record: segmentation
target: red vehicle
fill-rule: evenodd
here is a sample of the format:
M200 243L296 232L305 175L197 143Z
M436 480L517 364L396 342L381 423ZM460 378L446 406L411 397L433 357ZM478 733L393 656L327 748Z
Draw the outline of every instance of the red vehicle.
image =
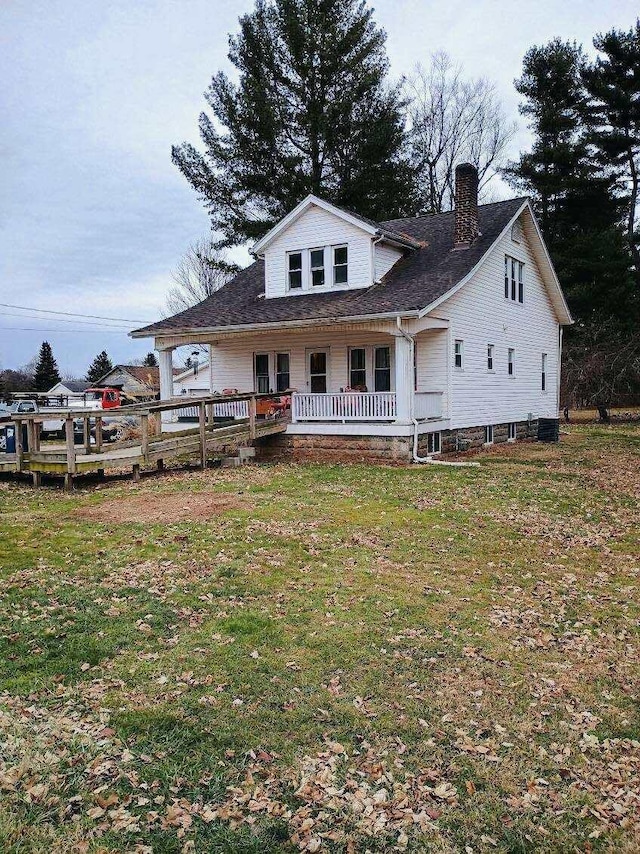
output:
M108 387L102 388L89 388L84 393L86 401L90 402L91 408L96 408L109 409L119 407L125 404L124 395L119 389Z

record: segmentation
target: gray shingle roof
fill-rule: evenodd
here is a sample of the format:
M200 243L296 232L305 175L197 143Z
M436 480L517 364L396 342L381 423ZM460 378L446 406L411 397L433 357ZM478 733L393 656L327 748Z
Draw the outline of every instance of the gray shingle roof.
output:
M421 310L445 294L469 273L487 251L522 205L525 199L517 198L478 207L480 235L469 248L453 249L454 212L388 221L375 224L381 231L402 235L420 244L420 249L408 250L379 283L367 288L350 291L315 293L269 299L264 299L264 261L258 260L242 271L218 291L199 304L173 316L135 331L136 336L177 333L194 329L215 328L305 320L327 320Z

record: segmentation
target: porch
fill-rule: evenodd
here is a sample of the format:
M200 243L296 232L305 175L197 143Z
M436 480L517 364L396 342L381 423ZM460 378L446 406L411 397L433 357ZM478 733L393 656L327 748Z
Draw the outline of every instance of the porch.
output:
M426 318L403 327L391 322L348 324L248 332L222 333L195 341L191 337L155 340L160 356L161 397L175 397L172 380L172 352L175 346L207 343L209 347L210 393L254 391L259 394L279 394L290 420L287 431L294 434L405 435L412 431L414 420L438 430L446 426L448 406L448 323ZM238 401L232 408L218 402L214 417L246 418ZM196 414L196 400L188 399L178 416L187 419Z

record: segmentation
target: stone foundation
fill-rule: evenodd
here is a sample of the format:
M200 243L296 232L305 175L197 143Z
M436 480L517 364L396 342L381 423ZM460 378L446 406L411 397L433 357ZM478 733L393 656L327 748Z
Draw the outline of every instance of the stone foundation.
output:
M260 440L256 443L257 459L278 461L289 460L300 462L308 461L395 463L407 463L411 461L412 441L411 437L369 437L365 436L277 434Z
M256 443L256 457L262 461L296 461L361 462L405 464L412 460L413 437L399 437L281 434L260 438ZM484 446L484 426L467 428L441 431L441 456L477 450ZM536 439L538 434L538 420L517 422L516 435L518 441ZM494 444L506 442L508 437L508 423L494 425ZM418 444L418 455L427 456L427 434L421 434Z

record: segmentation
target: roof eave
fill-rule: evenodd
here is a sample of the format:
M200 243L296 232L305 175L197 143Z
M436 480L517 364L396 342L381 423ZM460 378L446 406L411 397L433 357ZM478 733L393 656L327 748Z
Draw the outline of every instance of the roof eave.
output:
M420 317L420 309L405 310L359 315L352 315L341 317L319 318L312 318L284 321L275 321L262 323L204 327L189 327L159 330L142 335L134 332L128 334L133 338L152 337L156 338L190 336L214 335L232 332L268 331L284 328L303 328L309 326L317 327L319 325L325 326L343 323L352 323L382 320L394 320L398 317Z

